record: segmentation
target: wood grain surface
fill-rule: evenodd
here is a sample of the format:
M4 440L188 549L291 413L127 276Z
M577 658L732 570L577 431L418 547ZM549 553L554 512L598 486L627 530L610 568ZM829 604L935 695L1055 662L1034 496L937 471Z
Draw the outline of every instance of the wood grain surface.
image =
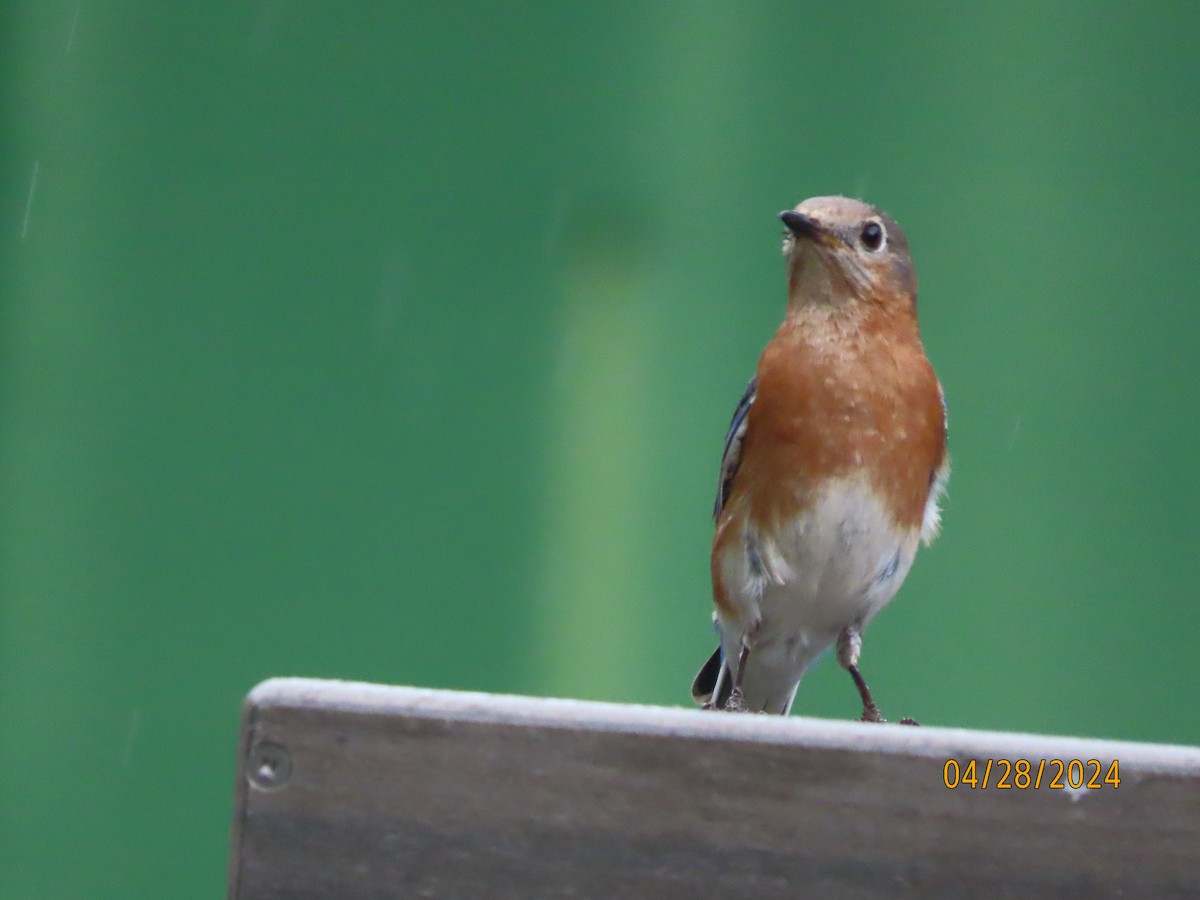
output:
M736 714L275 678L255 688L245 703L237 776L229 881L230 898L472 898L629 897L633 898L958 897L1064 898L1200 896L1200 749L1120 742ZM951 758L963 768L974 758L980 777L988 760L1053 759L1119 761L1120 786L1081 790L1040 788L996 788L1004 764L994 763L989 788L946 787L943 768Z

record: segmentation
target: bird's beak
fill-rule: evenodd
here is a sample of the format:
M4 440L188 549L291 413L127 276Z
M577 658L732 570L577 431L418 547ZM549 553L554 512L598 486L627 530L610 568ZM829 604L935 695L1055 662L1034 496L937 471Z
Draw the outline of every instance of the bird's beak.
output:
M834 232L829 230L817 220L811 217L793 210L785 210L779 214L780 218L791 233L798 239L806 239L819 246L829 249L836 248L843 244L843 240Z
M797 237L816 237L822 230L820 224L812 218L793 210L785 210L778 215L791 233Z

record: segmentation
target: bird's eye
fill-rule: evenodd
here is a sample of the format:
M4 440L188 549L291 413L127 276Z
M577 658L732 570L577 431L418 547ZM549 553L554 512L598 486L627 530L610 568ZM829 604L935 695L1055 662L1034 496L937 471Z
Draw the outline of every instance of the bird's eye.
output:
M869 251L877 251L883 246L884 240L884 230L881 224L876 221L868 221L862 227L860 234L860 239L863 246Z

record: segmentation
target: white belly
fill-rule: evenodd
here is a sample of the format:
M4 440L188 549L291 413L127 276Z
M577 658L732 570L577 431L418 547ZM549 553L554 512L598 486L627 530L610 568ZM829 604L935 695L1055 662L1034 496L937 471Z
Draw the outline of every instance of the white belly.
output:
M829 484L809 511L775 533L752 534L747 525L739 542L731 542L719 562L734 614L718 616L725 657L735 669L744 640L751 648L741 686L749 709L786 712L805 668L851 624L865 625L895 594L911 567L920 537L919 529L899 529L863 481L848 479Z

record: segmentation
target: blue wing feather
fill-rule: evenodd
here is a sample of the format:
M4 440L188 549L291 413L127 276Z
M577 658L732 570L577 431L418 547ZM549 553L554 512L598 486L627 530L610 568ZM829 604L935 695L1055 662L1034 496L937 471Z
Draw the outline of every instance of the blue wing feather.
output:
M719 518L729 494L733 480L739 467L742 444L748 425L748 415L757 395L757 379L753 378L749 383L734 411L725 439L714 507L714 518ZM709 707L723 709L727 704L732 688L732 678L724 659L722 648L719 643L717 648L696 677L692 686L693 698Z
M739 466L741 449L748 422L748 414L757 394L757 379L753 378L749 383L733 414L725 440L714 507L714 519L719 517L728 497L732 481Z

